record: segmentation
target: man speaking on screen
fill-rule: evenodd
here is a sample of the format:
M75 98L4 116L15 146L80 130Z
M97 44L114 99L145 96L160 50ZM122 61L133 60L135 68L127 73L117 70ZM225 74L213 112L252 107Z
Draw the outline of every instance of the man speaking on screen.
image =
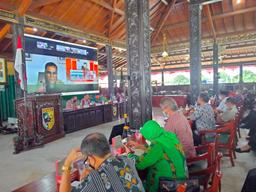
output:
M47 64L46 62L45 69L45 78L46 88L46 92L54 92L54 90L58 87L55 85L59 84L62 84L62 82L58 80L58 69L56 64L52 62L48 62Z

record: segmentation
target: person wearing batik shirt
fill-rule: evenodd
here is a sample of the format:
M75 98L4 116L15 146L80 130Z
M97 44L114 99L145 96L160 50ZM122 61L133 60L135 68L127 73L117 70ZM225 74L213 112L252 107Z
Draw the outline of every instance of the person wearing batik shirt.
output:
M211 130L215 129L215 117L214 112L210 104L208 104L209 98L207 94L202 92L198 98L197 103L198 105L195 110L190 116L190 119L194 121L195 121L197 131L207 130Z
M63 171L60 188L60 192L123 192L144 192L145 190L136 170L134 162L130 159L124 156L120 157L116 157L112 156L110 151L110 147L106 138L103 134L99 133L93 133L86 136L83 140L80 149L73 149L66 159L63 167ZM82 179L80 183L74 187L71 187L71 181L70 168L73 162L84 157L89 168L85 168L82 174Z
M126 151L129 157L134 159L136 162L136 168L139 170L147 170L147 175L145 185L144 185L147 192L159 192L159 183L161 178L166 178L166 179L182 181L186 179L188 174L187 169L186 160L182 145L175 134L171 132L166 131L155 121L149 119L143 126L140 130L140 132L145 139L151 143L148 145L143 145L131 140L127 143ZM139 149L145 151L141 156L131 153L130 148Z

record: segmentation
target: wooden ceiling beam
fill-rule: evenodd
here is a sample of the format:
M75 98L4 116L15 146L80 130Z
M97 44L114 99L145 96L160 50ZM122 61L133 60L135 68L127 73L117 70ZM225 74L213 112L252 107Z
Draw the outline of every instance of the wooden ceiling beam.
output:
M230 60L237 60L242 62L243 59L252 59L252 60L256 58L256 57L255 53L254 55L247 55L242 54L238 55L235 55L231 57L229 57L227 56L222 59L223 63L225 60L226 62ZM185 60L167 61L162 61L164 62L159 61L158 64L156 64L152 63L152 66L160 66L162 64L168 65L169 64L171 65L179 63L177 64L185 64L190 63L184 59ZM212 61L212 57L206 57L201 59L202 62L210 62Z
M220 67L235 66L240 66L241 64L244 65L254 65L256 64L256 60L254 60L250 62L234 62L221 64ZM174 64L171 64L166 66L165 71L171 71L184 70L189 69L189 65L188 67L184 67L168 68ZM153 67L152 65L151 71L157 72L161 72L162 70L159 65L159 67ZM211 64L206 64L208 65L202 65L202 69L209 68L213 67L212 66ZM188 66L188 63L187 64Z
M6 24L0 31L0 41L4 38L11 29L11 25L10 24Z
M4 2L0 2L0 9L6 10L13 11L17 10L17 7L14 5L12 5L8 3Z
M2 50L4 52L9 48L12 43L12 40L9 40L9 41L4 47Z
M62 20L65 16L69 15L68 14L73 8L76 4L76 0L75 0L71 2L70 3L70 4L66 10L64 11L63 12L58 18L60 20Z
M32 0L23 0L21 4L20 5L17 10L14 11L19 15L24 15L26 11L27 11L30 6L32 2ZM11 29L11 24L6 24L0 31L0 41L2 40Z
M189 3L194 4L200 4L205 5L214 3L222 1L223 0L188 0Z
M221 14L215 15L212 16L212 20L221 19L226 18L224 17L229 17L250 12L254 12L256 11L256 7L249 7L251 8L247 8L243 9ZM164 30L176 29L177 28L188 26L188 22L186 21L187 22L182 22L168 25L163 27ZM202 18L201 22L205 22L209 19L205 18Z
M124 23L125 16L120 17L115 23L114 23L110 32L110 36L112 37L112 35L116 30L117 29L118 29L120 25Z
M207 3L207 5L205 5L206 12L209 24L210 24L211 31L213 36L214 41L216 41L216 32L213 21L210 9L210 7Z
M26 12L30 6L32 2L32 0L23 0L21 4L20 2L20 6L19 6L17 11L16 11L18 15L23 16Z
M152 35L152 42L157 38L163 26L168 18L168 17L172 10L175 5L176 1L177 0L173 0L171 1L173 2L169 3L160 19L160 21L159 21L157 26L155 30L157 31L153 34L155 35Z
M108 34L107 36L110 38L110 34L112 27L114 17L114 13L115 13L113 9L111 12L109 27ZM115 10L115 8L117 1L118 0L113 0L113 5L112 6Z
M32 10L40 7L49 5L60 2L62 0L33 0L33 2L30 8Z
M103 0L88 0L90 1L109 10L112 11L113 11L118 14L124 16L125 14L123 10L117 8L113 8L110 4L107 3Z
M0 57L4 58L8 60L13 61L14 57L13 59L13 53L11 52L0 52Z

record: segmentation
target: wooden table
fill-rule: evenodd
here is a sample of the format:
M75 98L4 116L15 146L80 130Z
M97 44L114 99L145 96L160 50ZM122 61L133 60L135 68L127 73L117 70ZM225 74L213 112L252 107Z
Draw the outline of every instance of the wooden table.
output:
M44 177L39 180L34 181L19 188L12 191L13 192L56 192L56 186L55 177L55 173L53 173Z

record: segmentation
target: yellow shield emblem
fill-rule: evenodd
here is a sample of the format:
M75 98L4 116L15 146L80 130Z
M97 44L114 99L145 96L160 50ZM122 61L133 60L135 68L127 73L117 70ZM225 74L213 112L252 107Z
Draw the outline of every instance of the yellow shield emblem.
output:
M42 121L43 127L47 130L51 130L54 126L55 122L54 113L54 107L50 107L46 108L42 108Z

